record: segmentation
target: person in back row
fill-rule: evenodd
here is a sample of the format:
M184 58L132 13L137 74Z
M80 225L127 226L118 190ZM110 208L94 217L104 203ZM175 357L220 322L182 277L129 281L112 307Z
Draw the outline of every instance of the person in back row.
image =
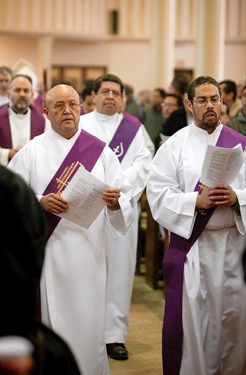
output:
M12 77L9 88L9 93L10 103L3 105L0 109L0 164L6 166L12 158L21 148L25 144L31 139L37 135L39 135L46 131L50 128L50 122L43 113L32 104L33 98L32 80L29 76L22 74L17 74Z
M188 105L193 114L194 122L175 133L158 150L151 164L147 187L147 197L153 217L158 223L171 232L170 243L163 261L163 272L166 283L165 309L162 342L164 375L197 374L201 375L216 374L244 374L246 369L246 290L242 269L242 256L245 246L246 222L246 190L245 186L246 176L246 137L220 123L220 116L222 103L220 86L216 80L208 76L200 76L188 84ZM204 180L200 180L204 159L208 145L217 146L221 148L232 148L239 145L243 162L238 164L238 174L232 181L224 180L218 170L213 172L214 177L222 177L206 184Z
M83 375L109 375L109 370L104 336L105 328L105 300L107 275L106 252L106 222L118 233L124 236L132 222L133 217L131 203L132 189L121 168L119 161L111 149L102 141L85 131L79 129L80 112L81 106L78 92L72 86L61 84L54 87L48 91L44 110L51 123L52 129L28 142L12 159L8 167L22 176L35 192L43 209L46 213L49 225L45 262L41 282L41 313L42 321L63 337L69 344L76 358ZM77 192L81 197L74 203L62 197L62 191L71 180L76 172L82 166L90 173L91 178L94 176L107 185L101 197L104 208L88 229L58 215L69 213L74 206L78 207L78 211L75 215L83 218L87 216L90 205L93 205L93 197L82 205L82 199L88 180L78 181Z
M129 328L129 314L136 264L137 241L138 237L139 199L146 185L147 177L152 156L146 145L141 123L128 117L123 116L122 112L124 87L122 80L117 76L113 74L105 74L100 76L95 80L93 91L95 106L95 111L80 117L80 127L95 135L108 144L111 149L115 152L128 179L133 188L133 196L131 202L133 209L134 217L134 221L124 237L113 231L111 226L107 225L107 245L108 269L106 299L106 318L105 339L108 355L112 358L118 360L124 360L128 359L128 351L125 344Z
M151 98L151 105L147 108L145 109L143 123L151 139L155 146L156 151L157 150L159 146L160 140L160 134L162 131L163 118L162 113L162 104L164 100L166 93L164 89L160 88L155 88L152 93Z
M137 101L134 95L134 90L132 86L128 84L124 84L125 92L125 97L126 101L125 102L125 111L131 115L132 115L138 118L141 123L143 123L144 117L144 109Z
M230 80L224 80L219 82L222 94L222 98L223 102L227 104L229 108L229 117L231 118L235 116L241 108L241 103L239 99L238 100L237 85L234 81Z
M92 94L93 88L89 86L84 88L81 93L81 100L82 104L81 111L81 115L88 113L94 110L95 105L94 103Z
M246 86L244 86L241 91L241 99L242 107L239 111L237 115L233 117L228 120L227 125L233 129L244 135L246 135Z
M13 74L12 69L6 66L0 66L0 106L9 103L10 100L8 95L9 91L9 87L11 79Z
M228 125L229 117L229 108L227 104L226 103L222 103L221 108L220 120L223 125Z

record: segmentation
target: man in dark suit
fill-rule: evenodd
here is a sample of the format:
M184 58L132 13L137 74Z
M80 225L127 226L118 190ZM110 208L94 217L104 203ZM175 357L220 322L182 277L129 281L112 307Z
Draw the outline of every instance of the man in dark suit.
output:
M0 244L0 292L1 298L0 321L0 340L14 336L25 338L32 344L34 350L31 356L32 370L31 375L51 375L55 374L64 375L80 375L76 361L67 343L47 327L41 323L38 317L38 295L39 285L45 253L45 248L47 239L45 215L34 193L20 177L4 167L0 165L0 203L3 220L1 225ZM12 361L9 366L17 372L9 372L5 361L0 361L0 374L21 374L19 364ZM27 370L24 374L30 374Z

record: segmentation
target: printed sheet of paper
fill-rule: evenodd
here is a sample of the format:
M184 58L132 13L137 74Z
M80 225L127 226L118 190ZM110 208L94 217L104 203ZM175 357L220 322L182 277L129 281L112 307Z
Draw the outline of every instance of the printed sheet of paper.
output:
M224 148L216 146L208 145L207 150L204 161L200 180L203 184L210 187L219 184L231 184L237 176L243 163L244 159L241 144L239 144L233 148Z
M105 184L90 173L84 168L80 167L75 174L72 179L62 193L63 197L68 200L69 204L69 208L67 212L57 216L62 217L87 229L88 229L100 213L105 206L105 203L102 198L102 194L109 186Z

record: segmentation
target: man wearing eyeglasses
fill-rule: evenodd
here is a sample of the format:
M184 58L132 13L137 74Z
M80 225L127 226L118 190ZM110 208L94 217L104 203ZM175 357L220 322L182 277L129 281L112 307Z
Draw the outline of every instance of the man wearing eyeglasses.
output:
M143 125L126 117L121 113L122 109L124 86L122 80L118 77L112 74L105 74L97 78L94 83L93 94L94 96L95 108L93 112L81 116L80 123L81 128L95 135L108 144L118 157L125 174L133 188L133 194L132 203L134 215L134 221L127 233L124 237L117 234L109 224L107 229L108 245L108 274L106 300L106 324L105 339L108 355L115 360L124 360L128 359L128 352L125 345L129 324L129 314L133 284L135 272L138 232L138 223L139 215L138 202L146 185L148 171L152 156L145 143L143 131Z
M246 137L220 123L220 115L222 105L220 84L210 76L202 76L191 81L188 87L188 105L193 116L194 122L180 130L170 137L157 152L153 159L147 184L147 197L154 219L171 232L170 243L163 262L163 272L167 283L162 343L164 375L195 374L203 375L214 374L244 374L246 366L246 290L243 277L242 256L245 246L246 220L246 191L245 187L246 173L245 162L241 167L237 177L230 185L221 183L214 186L205 186L200 180L201 172L206 151L208 145L230 148L240 145L245 160Z
M183 106L183 102L182 97L176 94L167 93L163 101L162 106L162 113L164 120L167 120L171 114L172 113Z
M229 119L228 124L228 126L235 130L244 135L246 135L246 85L242 88L241 93L241 98L242 108L238 111L237 115Z
M51 130L28 142L16 155L9 164L9 168L21 175L29 185L33 188L48 219L48 241L44 267L41 282L41 313L42 321L63 337L67 341L76 357L82 375L109 375L108 362L104 339L105 327L105 299L107 276L107 251L106 222L110 221L112 226L117 233L123 235L131 225L133 218L131 202L132 188L124 174L117 158L110 148L103 142L86 131L79 129L80 112L81 108L79 94L72 86L61 84L53 87L47 93L44 111L51 123ZM93 176L108 186L102 193L101 198L105 204L102 210L89 227L85 227L69 220L73 215L63 216L78 203L78 211L73 216L85 217L90 212L90 207L96 204L91 197L87 198L83 204L81 197L92 186L87 181L80 178L72 193L76 202L70 202L71 196L67 199L61 194L64 187L68 185L76 172L81 166L85 167L90 180Z

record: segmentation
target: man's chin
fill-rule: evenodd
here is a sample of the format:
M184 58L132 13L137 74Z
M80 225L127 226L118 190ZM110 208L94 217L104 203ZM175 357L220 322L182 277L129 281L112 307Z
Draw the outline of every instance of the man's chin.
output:
M202 128L206 130L214 130L217 126L217 122L213 122L215 121L211 122L206 122L202 123Z
M103 112L107 115L114 115L116 112L115 107L109 107L111 108L107 107L109 108L105 108L105 112Z
M16 105L16 107L19 111L23 111L28 109L28 107L25 103L25 105Z

